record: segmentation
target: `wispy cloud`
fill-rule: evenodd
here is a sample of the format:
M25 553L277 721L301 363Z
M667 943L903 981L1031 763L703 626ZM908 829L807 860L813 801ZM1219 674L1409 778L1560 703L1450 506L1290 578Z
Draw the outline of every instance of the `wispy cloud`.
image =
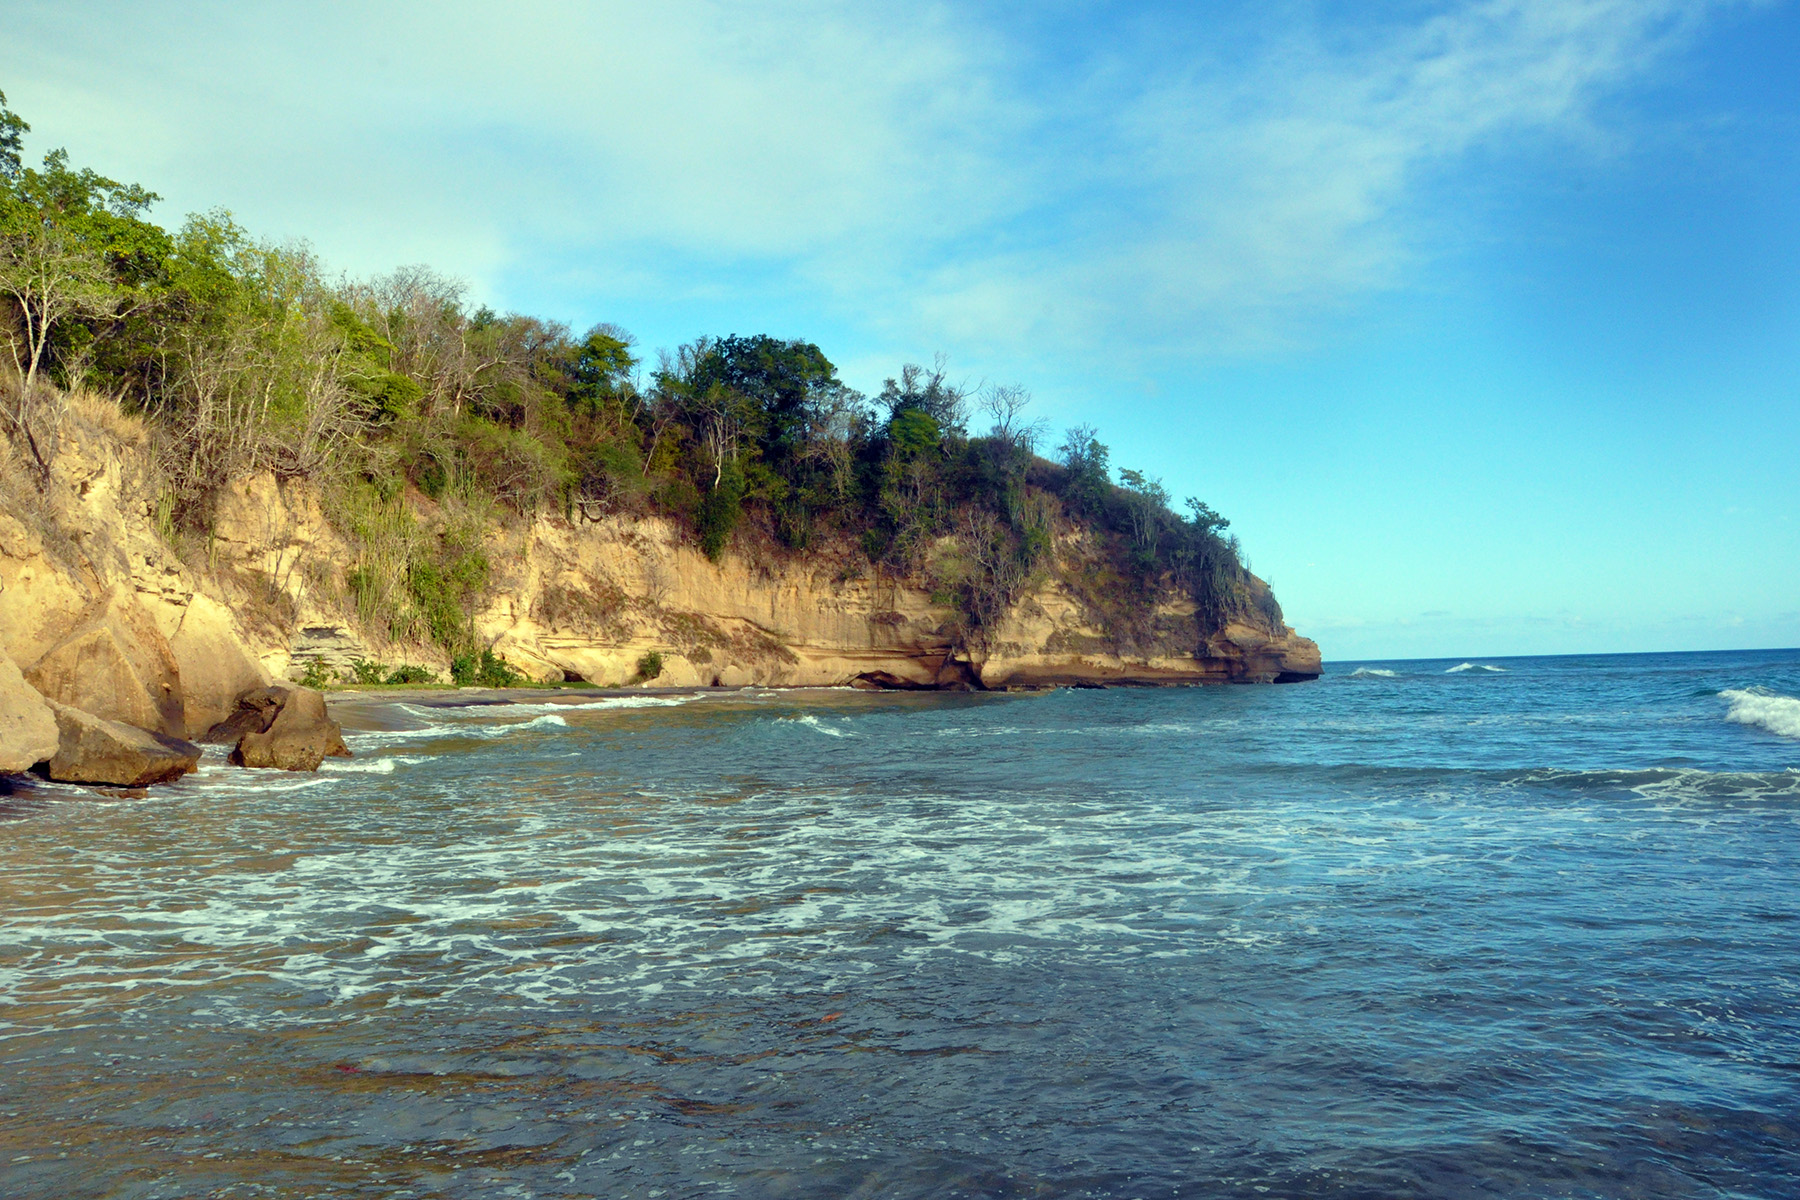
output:
M1180 351L1288 342L1322 312L1406 280L1445 223L1426 211L1426 189L1478 149L1504 153L1517 139L1551 137L1593 149L1616 135L1595 121L1596 109L1618 89L1654 71L1714 5L1686 0L1494 0L1450 8L1418 25L1394 27L1350 40L1300 20L1242 61L1166 65L1114 93L1111 119L1076 113L1100 134L1074 172L1084 188L1045 200L1074 234L1063 244L946 263L937 274L938 292L919 301L928 320L973 335L982 329L1061 340L1077 336Z
M14 26L27 52L8 65L5 86L51 136L84 142L190 205L222 198L256 222L314 236L329 257L358 272L424 259L472 276L479 286L552 275L565 295L700 294L739 268L818 294L822 304L897 342L1011 355L1087 346L1190 353L1285 344L1358 297L1403 283L1431 248L1419 212L1432 178L1521 136L1603 140L1595 114L1602 100L1652 70L1715 6L1705 0L1498 0L1447 6L1426 19L1337 29L1301 8L1260 9L1262 29L1221 42L1183 26L1092 31L1091 45L1047 78L1029 40L968 7L798 3L745 7L689 0L661 4L415 5L308 10L241 4L167 14L120 4L107 20L59 6L28 8Z

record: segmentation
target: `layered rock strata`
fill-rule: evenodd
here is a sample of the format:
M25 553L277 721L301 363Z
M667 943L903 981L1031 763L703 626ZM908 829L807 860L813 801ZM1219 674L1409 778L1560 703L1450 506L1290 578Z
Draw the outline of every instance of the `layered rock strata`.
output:
M1122 638L1083 596L1082 576L1095 568L1093 549L1077 529L1058 536L1053 562L990 635L972 647L954 607L935 599L924 572L899 577L874 570L848 545L803 553L730 549L715 564L665 518L612 515L595 520L548 517L491 530L484 550L495 574L473 625L483 641L535 680L581 679L604 686L723 686L1032 687L1065 684L1164 684L1291 681L1317 676L1318 647L1278 621L1245 617L1203 637L1192 602L1174 590L1159 599L1151 621ZM350 561L354 551L330 526L308 489L264 476L237 484L220 500L215 553L239 577L262 576L280 587L293 623L256 643L255 654L271 675L294 677L311 661L328 671L346 671L356 659L449 664L429 646L390 646L344 614L342 601L319 585L320 573L294 564ZM662 673L644 680L639 663L653 651L661 657Z

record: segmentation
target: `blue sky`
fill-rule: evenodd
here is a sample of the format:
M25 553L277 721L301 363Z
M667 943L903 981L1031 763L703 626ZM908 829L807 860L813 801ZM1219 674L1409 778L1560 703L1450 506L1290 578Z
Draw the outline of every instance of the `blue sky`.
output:
M871 391L902 362L943 354L965 380L1024 384L1051 425L1096 424L1114 456L1225 512L1295 623L1333 659L1800 646L1800 32L1795 3L1581 0L1445 3L538 5L33 4L13 1L0 57L0 88L35 128L31 142L162 192L161 219L220 204L263 236L309 239L330 266L358 276L423 261L468 281L473 298L574 324L615 320L653 349L707 334L768 332L817 340L852 384Z

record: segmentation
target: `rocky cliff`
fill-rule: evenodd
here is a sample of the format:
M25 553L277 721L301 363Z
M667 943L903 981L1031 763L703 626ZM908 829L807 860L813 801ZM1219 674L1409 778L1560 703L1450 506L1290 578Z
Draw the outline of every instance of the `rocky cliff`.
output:
M611 517L495 522L482 548L493 569L474 617L475 631L498 653L537 680L581 679L612 687L638 682L640 660L653 650L663 658L656 686L833 685L994 688L1072 684L1266 682L1311 678L1320 671L1317 647L1274 619L1251 615L1202 633L1190 601L1173 590L1124 625L1104 604L1107 585L1079 527L1059 532L1050 561L999 622L978 638L968 637L958 612L919 578L878 573L848 545L801 554L752 543L710 562L667 519ZM345 671L356 658L446 666L442 653L425 644L392 644L354 619L344 580L353 551L306 484L262 475L229 482L220 495L209 542L177 553L158 530L158 501L142 426L96 401L73 404L50 478L42 487L17 460L7 464L0 518L0 650L44 697L166 736L195 736L226 717L241 692L319 665Z
M915 688L1296 681L1319 674L1318 647L1283 624L1243 617L1201 638L1192 601L1172 589L1136 627L1123 634L1081 586L1094 566L1091 548L1078 528L1058 536L1052 562L989 635L972 646L954 606L933 597L925 578L878 573L847 544L798 553L755 543L710 561L668 519L610 515L591 520L576 515L492 528L485 551L496 572L473 622L485 643L536 680L579 679L614 688L634 683L642 657L653 650L663 658L656 686L826 686L850 684ZM314 657L330 670L344 670L357 658L444 664L441 654L425 646L386 646L348 617L321 564L346 561L351 548L331 527L308 488L260 476L235 484L221 501L216 524L216 560L235 578L278 591L291 620L257 627L256 653L271 675L291 674Z
M51 700L168 737L194 736L227 717L239 692L270 681L216 574L185 563L155 532L155 491L150 477L144 429L103 402L75 403L60 433L61 448L42 487L15 456L5 463L0 485L0 654L17 664L29 685Z

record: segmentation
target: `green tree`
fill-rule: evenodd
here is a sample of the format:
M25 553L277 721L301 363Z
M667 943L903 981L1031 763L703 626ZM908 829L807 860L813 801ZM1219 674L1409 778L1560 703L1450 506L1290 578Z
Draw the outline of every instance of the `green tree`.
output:
M1102 515L1111 485L1108 447L1098 441L1095 430L1091 426L1079 425L1068 429L1058 455L1067 473L1064 495L1074 510L1093 516Z
M167 238L140 217L156 197L143 189L68 167L66 152L57 149L46 155L41 170L20 167L18 137L28 126L8 110L0 109L0 170L6 184L0 191L0 291L8 310L3 330L18 380L18 392L5 411L8 424L24 440L41 473L48 471L60 418L60 399L40 393L39 377L51 359L54 342L81 324L112 315L167 245Z
M30 131L30 126L8 107L4 92L0 92L0 179L10 182L16 179L22 167L22 135Z
M1165 525L1172 516L1167 507L1170 495L1159 479L1148 477L1136 470L1124 469L1119 474L1134 547L1138 554L1141 568L1150 569L1154 564Z
M568 368L571 384L568 397L576 403L598 410L620 397L628 389L631 373L639 362L630 352L633 341L630 334L609 322L593 326L574 347Z
M965 426L968 398L967 389L948 381L945 361L940 357L929 370L914 363L903 365L898 379L887 379L877 401L887 408L890 421L905 411L915 411L928 415L945 437L962 437L966 432Z

